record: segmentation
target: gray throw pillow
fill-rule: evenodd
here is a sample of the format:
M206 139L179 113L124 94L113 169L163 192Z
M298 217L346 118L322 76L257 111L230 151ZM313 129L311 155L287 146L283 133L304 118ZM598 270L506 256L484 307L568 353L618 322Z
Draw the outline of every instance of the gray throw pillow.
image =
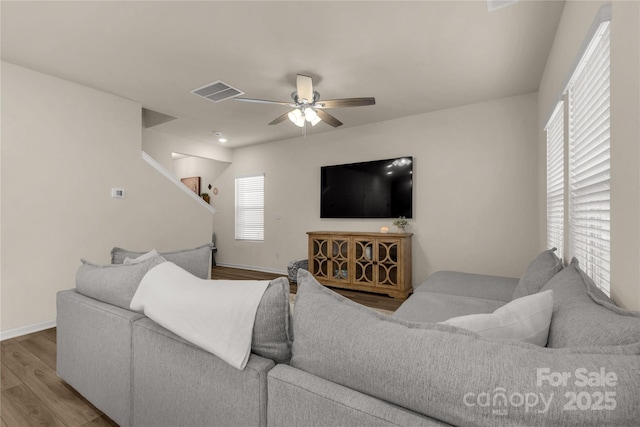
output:
M298 274L298 289L293 319L294 336L291 365L306 372L424 415L455 425L495 426L500 425L634 425L640 417L639 392L638 346L611 354L608 347L585 349L550 349L510 340L496 340L480 338L476 334L445 325L412 323L386 316L348 300L317 283L309 273L301 270ZM599 377L602 370L617 377L603 385L582 385L582 375ZM577 404L570 398L579 394L604 395L599 405L590 400L588 408L582 408L585 398ZM566 372L571 375L566 383L556 383L557 377Z
M563 267L562 262L555 254L556 248L544 251L531 261L525 273L520 279L519 283L514 291L512 299L516 299L539 292L551 278L555 276Z
M284 276L271 281L264 293L257 310L254 324L251 349L253 353L273 360L277 363L286 363L291 359L290 316L289 293L289 282Z
M102 265L94 264L82 259L82 264L79 268L76 274L76 290L80 293L91 298L129 310L130 310L130 303L144 275L152 268L166 261L164 258L158 255L142 262L131 264L118 264Z
M211 252L214 245L210 243L194 248L160 253L166 260L172 262L197 277L208 280L211 276ZM150 252L148 251L134 251L123 249L118 247L114 247L111 252L112 264L122 264L126 258L136 258Z
M625 310L617 306L600 291L593 282L579 267L578 261L574 257L569 266L555 276L544 286L543 290L554 290L554 305L547 346L557 348L561 347L578 346L622 345L640 342L640 312Z

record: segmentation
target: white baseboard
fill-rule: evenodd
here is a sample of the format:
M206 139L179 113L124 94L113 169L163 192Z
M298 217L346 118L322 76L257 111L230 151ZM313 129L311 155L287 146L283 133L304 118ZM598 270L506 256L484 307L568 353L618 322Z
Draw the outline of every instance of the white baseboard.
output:
M40 323L12 329L0 332L0 341L2 341L13 338L51 328L56 326L56 320L52 320Z
M280 274L287 277L288 274L286 270L280 270L254 266L242 265L223 263L217 263L218 266L241 269L256 271L269 273L276 274Z

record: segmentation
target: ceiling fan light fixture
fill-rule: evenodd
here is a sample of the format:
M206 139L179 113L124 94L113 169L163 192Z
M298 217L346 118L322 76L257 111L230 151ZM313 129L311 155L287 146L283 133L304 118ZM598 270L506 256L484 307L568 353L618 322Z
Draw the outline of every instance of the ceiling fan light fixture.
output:
M305 122L305 118L301 110L299 109L295 109L288 113L288 117L292 123L299 127L303 127Z
M274 101L250 98L242 98L236 97L235 99L239 101L287 106L294 109L286 113L282 114L270 122L269 125L276 125L288 119L298 127L305 128L307 122L314 126L322 121L330 126L335 128L341 126L343 123L325 110L329 108L355 107L375 105L375 98L371 97L351 98L333 99L320 101L320 95L317 91L313 90L313 82L311 77L299 73L296 77L296 89L291 95L292 102Z
M316 123L320 120L316 112L316 111L311 108L305 108L304 110L304 114L306 121L313 123L315 121Z

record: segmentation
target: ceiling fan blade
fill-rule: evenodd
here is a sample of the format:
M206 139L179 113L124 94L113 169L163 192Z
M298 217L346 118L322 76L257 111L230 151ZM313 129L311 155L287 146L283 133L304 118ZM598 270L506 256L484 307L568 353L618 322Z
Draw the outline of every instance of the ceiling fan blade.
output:
M323 100L318 102L315 106L319 108L328 108L351 107L355 107L364 106L375 105L375 97L363 97L361 98L347 98L343 99Z
M316 110L317 115L322 119L322 121L330 125L330 126L337 127L342 125L343 123L333 116L325 111L321 110L317 109L319 110Z
M288 117L289 112L286 112L269 123L269 125L275 125L280 123L287 119Z
M234 98L235 100L240 101L256 103L269 104L281 105L294 107L295 105L290 102L276 101L258 99L244 98Z
M298 74L297 76L296 85L298 98L299 100L306 99L308 103L313 103L314 93L312 79L311 77L306 75Z

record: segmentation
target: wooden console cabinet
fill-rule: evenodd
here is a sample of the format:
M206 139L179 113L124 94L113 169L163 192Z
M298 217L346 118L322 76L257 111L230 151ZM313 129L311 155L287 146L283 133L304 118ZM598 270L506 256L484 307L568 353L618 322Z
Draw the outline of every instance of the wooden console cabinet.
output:
M315 231L308 233L309 270L319 282L327 286L386 294L395 298L405 299L412 290L411 267L411 233L374 233Z

